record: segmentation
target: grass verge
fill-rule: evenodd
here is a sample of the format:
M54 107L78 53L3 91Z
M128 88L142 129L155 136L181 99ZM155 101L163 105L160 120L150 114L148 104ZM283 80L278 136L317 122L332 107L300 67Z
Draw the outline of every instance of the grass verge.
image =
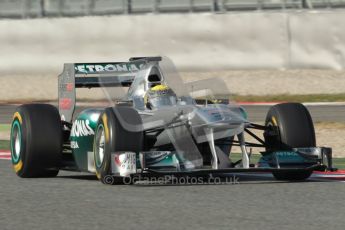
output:
M294 102L345 102L345 93L340 93L342 94L320 94L298 95L285 94L273 95L234 95L233 94L232 99L236 101L247 102L281 102L285 101Z
M10 131L8 130L10 130L10 126L12 125L8 124L0 124L0 132Z
M0 149L3 150L9 150L10 148L10 141L6 140L0 140Z

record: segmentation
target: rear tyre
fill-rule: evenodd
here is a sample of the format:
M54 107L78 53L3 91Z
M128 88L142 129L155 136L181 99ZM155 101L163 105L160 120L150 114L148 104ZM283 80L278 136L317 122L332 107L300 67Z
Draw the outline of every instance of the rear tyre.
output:
M291 150L292 148L307 147L316 147L316 142L314 126L309 112L306 107L299 103L283 103L271 107L267 114L265 124L267 128L265 132L266 151ZM304 180L310 177L312 171L301 170L297 172L274 172L273 175L277 180Z
M59 113L55 106L43 104L29 104L25 105L19 106L14 114L11 130L11 136L10 140L12 164L17 175L24 178L39 177L53 177L58 174L61 161L62 143L62 127Z
M143 133L141 128L132 130L133 127L141 127L142 123L141 117L136 110L130 107L125 107L120 106L112 108L107 108L100 117L98 123L95 134L94 145L94 153L96 174L103 184L121 184L124 182L125 178L118 176L112 176L111 165L111 153L119 151L128 151L137 153L143 150ZM128 129L127 125L131 126Z

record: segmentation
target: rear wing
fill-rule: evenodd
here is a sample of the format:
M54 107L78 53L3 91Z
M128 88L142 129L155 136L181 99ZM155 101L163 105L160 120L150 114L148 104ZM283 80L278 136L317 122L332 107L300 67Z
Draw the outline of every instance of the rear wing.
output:
M127 63L78 63L74 64L75 87L77 88L88 87L86 88L99 87L103 87L130 86L134 79L134 73L140 69L142 64L138 65L134 63Z
M133 58L130 58L129 62L120 62L98 63L65 63L63 71L58 77L58 103L61 119L68 122L71 122L75 108L76 100L76 88L114 87L129 87L134 80L136 75L135 73L141 69L146 63L154 61L157 62L161 61L161 57L137 57Z

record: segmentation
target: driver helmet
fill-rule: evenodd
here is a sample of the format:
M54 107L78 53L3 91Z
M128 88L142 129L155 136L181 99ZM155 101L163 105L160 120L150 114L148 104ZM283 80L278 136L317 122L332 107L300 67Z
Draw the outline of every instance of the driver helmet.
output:
M177 97L173 90L167 86L162 84L160 84L154 86L147 91L144 98L144 102L147 108L150 109L156 108L164 106L169 106L176 105L177 101Z

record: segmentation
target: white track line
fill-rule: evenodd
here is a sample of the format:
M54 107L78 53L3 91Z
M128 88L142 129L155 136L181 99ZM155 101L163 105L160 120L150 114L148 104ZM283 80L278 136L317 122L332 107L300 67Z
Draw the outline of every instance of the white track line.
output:
M11 155L10 151L6 150L7 151L1 150L0 153L0 159L3 160L11 160Z
M0 160L11 160L11 157L0 157Z

